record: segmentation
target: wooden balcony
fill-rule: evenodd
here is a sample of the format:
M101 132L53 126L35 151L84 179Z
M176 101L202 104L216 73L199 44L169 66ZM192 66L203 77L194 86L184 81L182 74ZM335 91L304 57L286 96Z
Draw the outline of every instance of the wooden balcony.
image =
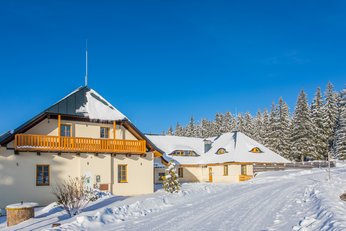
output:
M146 140L125 140L103 139L86 138L76 137L65 137L40 135L22 134L15 134L15 150L18 151L53 152L65 152L88 153L114 153L137 154L144 154L146 151Z
M245 181L249 180L253 178L253 176L249 175L239 175L239 181Z

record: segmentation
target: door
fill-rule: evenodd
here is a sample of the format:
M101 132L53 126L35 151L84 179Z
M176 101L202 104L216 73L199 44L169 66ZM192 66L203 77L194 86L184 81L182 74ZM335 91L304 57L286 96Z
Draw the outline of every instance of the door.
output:
M213 168L209 167L209 182L213 182L212 169Z
M94 188L93 187L93 184L92 173L88 171L87 171L85 172L84 173L84 178L85 176L84 183L85 187L89 188L90 189Z

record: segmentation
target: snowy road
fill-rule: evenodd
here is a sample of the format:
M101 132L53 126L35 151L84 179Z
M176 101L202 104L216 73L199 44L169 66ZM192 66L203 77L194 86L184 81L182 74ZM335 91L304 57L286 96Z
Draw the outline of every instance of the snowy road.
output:
M64 230L206 230L244 230L248 231L255 230L346 230L346 203L338 199L339 195L346 190L346 168L338 168L333 170L333 182L326 182L326 174L324 170L286 171L261 174L253 180L244 183L228 185L224 184L184 184L182 192L175 194L168 194L162 191L157 192L151 195L128 198L124 200L113 202L104 206L98 206L71 219L63 220L63 212L52 213L46 217L38 218L24 223L15 228L32 229L49 228L54 221L64 223L59 229Z

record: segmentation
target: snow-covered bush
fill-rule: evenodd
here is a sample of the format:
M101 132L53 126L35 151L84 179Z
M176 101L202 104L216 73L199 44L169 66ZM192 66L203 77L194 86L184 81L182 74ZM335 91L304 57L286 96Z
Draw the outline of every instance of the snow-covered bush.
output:
M80 178L76 177L77 178L70 178L64 181L60 184L53 188L53 193L57 198L57 204L62 206L67 213L68 213L70 217L77 215L80 211L88 205L88 203L94 201L98 199L98 195L94 193L94 190L84 186L85 177Z
M168 167L165 171L165 174L163 182L163 186L164 190L170 193L180 192L180 185L176 171L175 164L172 160L171 163L170 161Z

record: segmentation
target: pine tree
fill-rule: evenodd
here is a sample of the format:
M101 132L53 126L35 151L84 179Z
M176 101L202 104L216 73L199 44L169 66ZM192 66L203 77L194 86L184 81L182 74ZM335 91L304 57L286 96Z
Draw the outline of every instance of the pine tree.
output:
M269 139L269 136L268 136L270 128L270 124L269 117L267 109L265 109L263 113L262 122L262 128L260 130L260 135L262 142L266 147Z
M258 142L263 144L263 142L261 134L261 130L263 126L262 115L260 110L258 110L257 114L254 120L254 128L253 139L254 139Z
M335 135L336 126L337 118L337 96L333 89L333 85L330 83L328 83L327 88L325 94L325 104L323 108L324 128L325 133L326 133L328 149L328 152L330 155L334 155Z
M237 119L237 123L236 130L240 132L244 133L245 129L244 128L244 122L243 115L240 113L238 113Z
M206 119L202 119L201 124L201 128L202 138L212 137L210 136L212 136L211 133L212 128L211 127L211 123Z
M165 176L163 182L163 186L164 190L170 193L176 193L180 191L180 185L176 171L175 164L173 161L171 161L165 171Z
M314 155L314 159L319 160L324 160L327 158L328 150L328 143L326 134L324 129L323 112L323 102L321 90L320 88L317 88L314 99L311 106L310 115L313 125L312 129L314 142L314 147L315 151Z
M254 133L254 129L253 120L251 115L248 111L245 115L244 122L244 133L251 138L253 138Z
M309 108L306 95L304 91L302 90L298 98L294 114L293 121L292 131L291 135L292 149L291 148L292 154L291 159L298 161L303 161L307 158L312 158L312 154L314 153L313 139L312 137L313 133L311 131L312 123L309 114Z
M269 118L269 123L267 129L267 135L266 142L266 146L275 152L278 152L279 141L278 128L278 108L273 101Z
M286 158L290 158L290 146L291 148L290 141L290 127L291 129L290 122L290 118L288 105L284 102L282 98L280 97L278 105L277 132L279 142L277 147L276 148L279 154Z
M224 134L225 129L223 127L223 115L221 113L217 113L215 117L214 126L215 135L217 136L222 134L223 132Z
M186 131L185 136L190 137L196 137L196 127L194 118L193 115L190 119L189 123L186 128Z
M168 130L167 135L172 136L173 134L173 129L171 125L170 128Z
M177 136L183 136L183 130L182 126L178 123L177 122L175 131L174 135Z
M337 158L341 160L346 160L346 88L341 92L340 97L339 107L338 114L338 125L336 133L336 148Z
M229 112L225 113L225 114L223 118L223 124L224 132L232 132L235 128L235 120L231 113Z

